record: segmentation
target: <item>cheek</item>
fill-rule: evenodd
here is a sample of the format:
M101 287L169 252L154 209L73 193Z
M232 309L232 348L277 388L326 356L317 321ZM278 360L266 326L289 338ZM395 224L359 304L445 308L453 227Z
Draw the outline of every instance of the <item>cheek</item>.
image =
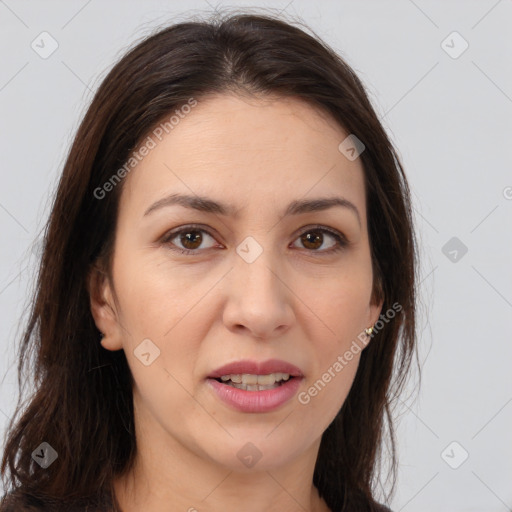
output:
M201 322L191 322L190 319L197 315L198 305L219 278L203 271L198 267L190 267L185 270L170 264L164 258L142 251L136 252L132 256L118 259L115 276L116 288L121 305L122 321L134 337L143 339L147 337L166 342L180 329L182 321L200 328Z
M323 425L325 429L334 418L343 404L350 390L356 374L362 350L365 346L364 328L368 327L366 323L371 291L371 273L354 269L353 272L341 273L334 279L323 282L322 293L315 294L314 298L305 301L315 314L316 332L309 332L313 342L316 361L314 370L306 385L306 389L299 398L299 402L310 411L313 417L323 417Z
M327 280L322 280L321 285L315 294L305 292L310 284L304 282L302 287L297 289L297 293L306 298L302 299L316 316L315 322L319 330L316 336L312 335L316 342L324 345L319 347L319 352L332 355L333 351L341 351L356 338L366 326L372 287L371 273L355 272L349 273L343 272Z
M303 413L309 418L315 418L314 427L316 435L321 435L334 419L343 405L350 390L357 371L360 355L354 355L352 361L345 361L341 362L337 359L333 359L328 366L323 367L321 372L308 381L304 390L298 396L299 407L303 408Z
M206 300L200 301L214 284L214 280L208 276L196 280L192 277L176 271L149 258L133 258L118 259L115 269L116 290L120 306L120 320L124 349L139 394L143 397L143 401L156 412L160 404L173 404L183 409L192 406L189 393L194 386L195 370L202 341L205 337L208 322L204 306Z

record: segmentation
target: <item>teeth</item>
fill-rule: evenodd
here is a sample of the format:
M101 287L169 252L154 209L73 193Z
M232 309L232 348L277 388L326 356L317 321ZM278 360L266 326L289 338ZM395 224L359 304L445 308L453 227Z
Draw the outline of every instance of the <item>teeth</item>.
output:
M234 384L242 384L245 386L253 387L257 385L264 386L271 386L275 383L283 380L286 381L290 378L290 375L286 373L277 372L272 374L266 375L240 374L225 375L220 378L224 382L230 381Z
M247 382L251 384L256 384L265 386L272 385L276 382L276 375L274 374L270 374L268 375L257 376L255 375L243 375L242 380L243 383L245 383L245 378L251 378L251 380L256 380L256 382Z
M238 389L240 389L248 391L261 391L271 389L275 389L273 388L279 387L279 384L275 383L271 385L260 385L258 384L254 385L250 385L241 383L237 383L229 382L227 384Z
M258 378L260 378L256 375L246 374L242 374L242 383L246 385L256 385L258 382Z

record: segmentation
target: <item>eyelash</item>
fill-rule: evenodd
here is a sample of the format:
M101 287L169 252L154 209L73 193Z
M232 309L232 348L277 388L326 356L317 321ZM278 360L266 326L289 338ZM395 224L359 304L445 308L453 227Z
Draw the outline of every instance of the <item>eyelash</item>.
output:
M321 232L326 233L333 237L336 241L336 245L329 249L321 251L309 249L304 249L308 252L318 253L322 255L333 254L343 250L349 244L346 239L341 233L321 225L313 225L315 226L310 226L298 235L297 239L309 232ZM215 238L208 230L202 228L198 225L191 224L174 231L170 232L162 238L162 243L166 244L170 244L170 241L178 235L192 231L207 233L210 237ZM181 254L197 254L201 252L201 249L184 249L177 247L175 248L171 247L171 250L179 252Z

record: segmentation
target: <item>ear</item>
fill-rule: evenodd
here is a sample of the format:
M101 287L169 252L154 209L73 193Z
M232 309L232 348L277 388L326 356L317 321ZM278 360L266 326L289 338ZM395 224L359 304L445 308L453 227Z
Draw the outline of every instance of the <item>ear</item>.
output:
M376 323L379 320L383 305L385 299L381 299L378 303L371 302L369 309L369 316L368 327L373 327Z
M97 328L104 336L101 341L101 344L105 349L113 351L122 349L123 347L120 325L118 319L118 314L116 310L113 291L110 281L106 273L99 267L94 264L89 273L87 279L87 286L89 294L91 312Z
M380 316L384 302L384 292L382 288L382 282L378 277L374 288L372 291L372 295L370 301L370 305L368 317L368 327L373 327L376 323Z
M378 320L379 320L384 302L384 294L381 281L377 279L376 285L372 291L372 293L368 310L367 323L366 328L370 327L374 327ZM373 338L374 334L371 334L367 341L366 348Z

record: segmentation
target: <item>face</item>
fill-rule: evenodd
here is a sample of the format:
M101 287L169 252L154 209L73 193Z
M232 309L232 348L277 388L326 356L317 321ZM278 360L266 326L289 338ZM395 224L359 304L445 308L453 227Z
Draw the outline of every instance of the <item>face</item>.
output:
M179 445L200 458L236 471L244 470L239 451L250 442L259 451L259 469L271 469L291 462L316 444L343 404L358 368L360 353L353 349L351 360L343 356L353 346L363 347L360 334L377 320L382 304L371 304L373 279L367 225L363 167L359 159L350 161L337 148L348 135L334 121L300 100L280 98L274 101L221 95L202 100L158 141L150 151L125 178L119 206L111 279L102 282L90 303L97 326L106 335L101 344L108 350L124 349L134 380L134 406L140 434L171 447ZM244 359L259 363L275 359L294 365L301 374L286 380L287 392L241 390L208 378L218 368ZM196 200L196 209L182 200L170 200L178 195L207 198L221 206ZM311 200L341 198L341 204L317 210ZM236 403L224 401L216 390L221 387ZM254 368L264 374L278 371L279 366ZM306 200L311 207L298 207ZM245 372L234 369L229 375Z

